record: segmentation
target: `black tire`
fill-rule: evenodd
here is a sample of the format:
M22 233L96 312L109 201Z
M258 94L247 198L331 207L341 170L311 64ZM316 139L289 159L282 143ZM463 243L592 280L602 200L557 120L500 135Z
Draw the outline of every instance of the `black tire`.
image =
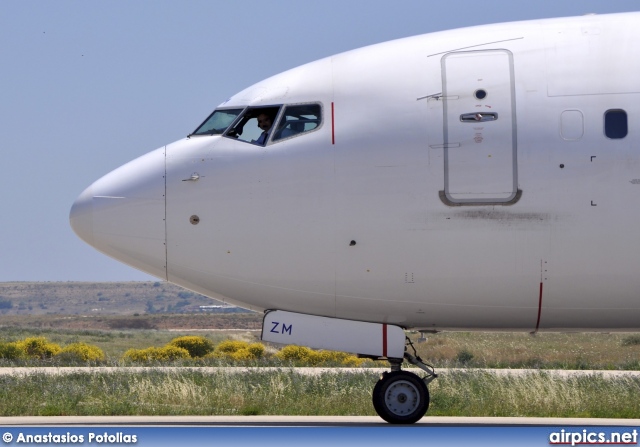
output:
M422 418L427 411L429 406L429 393L426 385L422 379L413 373L402 371L395 371L389 373L385 372L382 377L375 385L372 396L373 406L380 417L391 424L413 424Z

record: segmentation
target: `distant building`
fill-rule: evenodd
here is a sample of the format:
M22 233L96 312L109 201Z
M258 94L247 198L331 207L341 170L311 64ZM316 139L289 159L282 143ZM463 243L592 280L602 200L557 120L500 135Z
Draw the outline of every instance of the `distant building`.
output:
M224 313L241 312L245 310L236 306L228 305L202 305L198 307L200 312Z

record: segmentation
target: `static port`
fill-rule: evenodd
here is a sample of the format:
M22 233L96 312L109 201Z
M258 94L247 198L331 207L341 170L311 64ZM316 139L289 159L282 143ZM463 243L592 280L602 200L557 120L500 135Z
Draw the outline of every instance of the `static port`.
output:
M482 89L481 89L474 91L474 95L476 99L481 100L485 98L486 98L487 94L486 90Z

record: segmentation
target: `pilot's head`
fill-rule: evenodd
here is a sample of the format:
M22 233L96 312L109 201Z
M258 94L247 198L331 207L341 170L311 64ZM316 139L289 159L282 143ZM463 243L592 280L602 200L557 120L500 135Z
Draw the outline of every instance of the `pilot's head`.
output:
M264 113L260 113L257 118L258 122L258 127L264 131L268 131L272 126L272 119L268 114Z

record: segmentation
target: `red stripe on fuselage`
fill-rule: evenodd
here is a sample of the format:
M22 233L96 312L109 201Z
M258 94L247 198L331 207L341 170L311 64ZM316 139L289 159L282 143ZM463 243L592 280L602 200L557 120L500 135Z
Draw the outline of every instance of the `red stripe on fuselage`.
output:
M544 283L540 282L539 295L539 304L537 320L535 331L536 332L537 332L540 324L541 316L542 303L543 291L543 284Z
M332 136L332 144L335 144L335 130L334 111L334 104L332 101L331 106L331 118Z
M382 345L383 353L383 357L387 357L387 324L383 324L382 331L383 338Z

